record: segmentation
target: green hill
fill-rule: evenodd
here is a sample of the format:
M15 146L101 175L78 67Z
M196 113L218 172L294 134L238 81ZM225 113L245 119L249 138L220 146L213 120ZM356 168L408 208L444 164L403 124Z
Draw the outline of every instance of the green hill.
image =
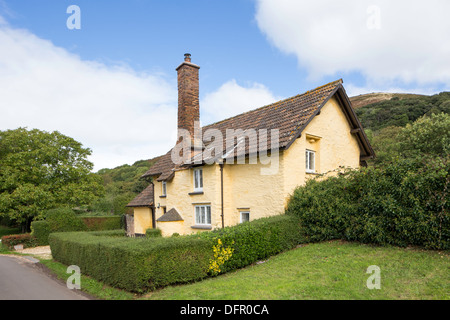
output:
M148 185L148 181L143 180L139 178L160 158L156 157L148 160L140 160L131 165L126 164L112 169L102 169L97 172L102 178L106 193L104 197L92 204L90 209L94 212L120 214L126 213L127 209L125 206Z

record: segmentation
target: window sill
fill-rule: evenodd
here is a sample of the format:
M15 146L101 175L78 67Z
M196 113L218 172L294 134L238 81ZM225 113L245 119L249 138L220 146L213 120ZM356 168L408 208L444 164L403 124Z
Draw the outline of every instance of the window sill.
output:
M158 197L162 198L166 198L168 196L166 195L162 195Z
M306 174L316 175L320 175L320 173L314 172L310 172L306 171Z
M195 225L190 227L193 229L198 229L211 230L212 228L212 226L210 225Z
M195 191L187 194L190 195L200 195L205 193L202 191Z

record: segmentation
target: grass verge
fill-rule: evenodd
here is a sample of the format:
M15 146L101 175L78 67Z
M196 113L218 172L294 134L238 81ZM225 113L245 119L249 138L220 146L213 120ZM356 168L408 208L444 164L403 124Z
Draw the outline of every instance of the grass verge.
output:
M172 286L147 294L144 299L167 299L206 300L210 299L245 300L270 300L339 299L349 300L370 299L403 299L407 300L422 299L450 299L450 261L448 252L432 251L391 247L377 247L355 243L346 243L339 241L333 241L306 245L272 257L263 263L253 265L235 272L208 279L197 283L180 286ZM368 289L366 283L371 274L365 273L370 265L378 265L381 270L381 289Z

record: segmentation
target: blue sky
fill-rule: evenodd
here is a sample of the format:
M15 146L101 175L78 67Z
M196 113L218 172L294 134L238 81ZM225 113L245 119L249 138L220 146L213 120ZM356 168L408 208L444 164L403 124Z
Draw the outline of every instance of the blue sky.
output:
M129 0L125 1L87 0L0 0L0 98L0 130L27 127L50 131L57 130L76 139L93 150L92 160L97 170L160 155L170 148L176 131L176 67L182 62L184 53L192 53L192 61L200 66L200 97L202 121L206 124L309 90L342 77L349 95L376 92L409 92L429 94L450 90L450 23L446 16L450 10L450 2L445 0L409 1L363 0L359 1L245 0L216 1L212 0L173 1ZM66 25L68 6L77 4L81 11L81 30L69 30Z

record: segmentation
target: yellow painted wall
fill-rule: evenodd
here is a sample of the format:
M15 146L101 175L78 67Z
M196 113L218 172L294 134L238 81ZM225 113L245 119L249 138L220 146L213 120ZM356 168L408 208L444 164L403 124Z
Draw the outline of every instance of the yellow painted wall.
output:
M152 228L152 222L151 209L147 207L135 207L134 210L134 232L136 233L145 234L145 233L148 228Z
M332 97L322 109L320 114L316 116L304 130L301 136L292 144L288 150L280 151L278 169L273 175L261 175L261 169L270 167L270 165L256 164L225 164L223 173L224 179L224 216L225 226L234 225L240 223L240 210L250 211L250 220L271 216L283 213L289 198L296 187L304 184L307 179L318 176L306 172L305 165L305 154L306 148L315 151L316 163L315 169L317 174L326 173L336 169L340 166L355 168L359 167L360 150L356 139L350 132L350 127L336 99ZM161 229L164 236L168 236L175 232L185 234L200 232L205 230L192 228L195 224L195 214L194 210L196 204L211 204L211 229L222 227L221 217L220 168L218 164L203 166L203 195L189 195L193 190L193 169L189 169L177 171L172 181L167 182L167 194L166 198L161 198L161 183L155 180L155 205L161 207L156 209L156 220L162 215L164 205L167 211L173 208L177 210L184 220L180 222L157 222L157 227ZM137 219L135 210L135 224L148 223L142 219Z

